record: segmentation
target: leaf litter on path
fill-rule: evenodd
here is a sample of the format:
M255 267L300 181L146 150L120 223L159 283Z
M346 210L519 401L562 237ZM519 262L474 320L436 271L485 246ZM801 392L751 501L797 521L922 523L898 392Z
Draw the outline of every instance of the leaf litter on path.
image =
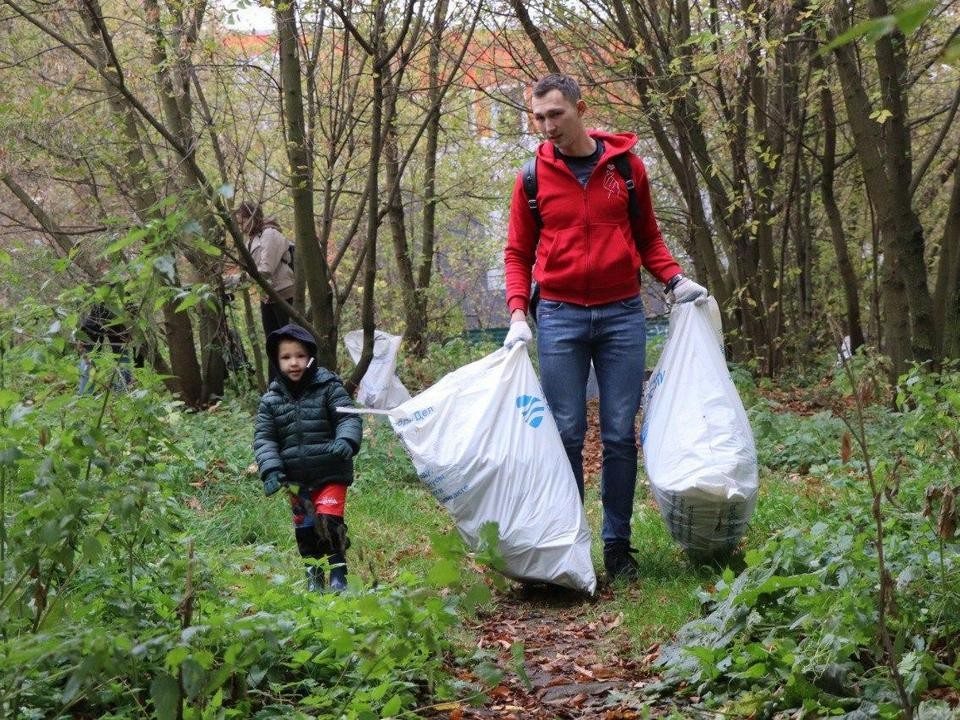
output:
M664 717L677 708L672 702L659 707L647 705L642 688L661 679L650 669L660 650L657 643L645 649L630 646L630 639L624 635L622 613L595 614L585 612L585 603L606 603L614 597L610 586L601 586L594 600L555 585L516 585L512 591L498 597L495 609L468 627L477 638L477 647L492 653L504 674L499 685L486 691L488 701L479 708L456 702L439 704L423 717L447 720L578 720L631 720ZM588 426L583 453L584 475L588 483L597 481L602 464L597 400L588 402ZM461 679L481 683L466 667L450 668ZM514 654L519 647L523 650L522 673Z
M487 692L488 701L480 707L446 704L425 717L470 720L494 718L521 718L535 720L570 720L579 719L620 720L667 715L649 707L642 716L644 686L658 681L659 677L650 670L650 663L658 656L656 644L631 656L626 652L627 638L622 635L623 616L616 612L588 618L583 604L612 599L612 589L603 587L594 602L580 594L547 585L522 585L499 597L494 610L478 618L470 627L477 638L477 647L491 653L504 674L499 685ZM517 646L523 649L522 672L515 656ZM457 673L464 680L464 671L461 667Z

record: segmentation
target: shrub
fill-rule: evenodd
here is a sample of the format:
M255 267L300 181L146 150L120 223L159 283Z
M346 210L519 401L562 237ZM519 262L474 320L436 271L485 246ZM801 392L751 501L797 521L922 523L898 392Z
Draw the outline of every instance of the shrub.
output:
M955 487L960 453L953 450L960 421L960 376L952 365L937 375L918 368L904 378L897 393L904 414L890 415L890 422L872 428L868 447L873 458L848 465L830 459L820 470L843 497L827 506L814 527L787 527L746 557L747 568L737 576L726 570L722 581L702 595L707 615L686 625L659 659L666 678L661 690L684 684L706 704L732 716L780 716L799 711L806 716L901 718L903 711L887 653L877 638L880 619L877 587L891 582L892 599L885 611L885 625L892 639L891 653L908 702L917 708L937 686L956 694L959 657L955 639L960 633L960 598L953 589L960 580L960 545L956 533L956 512L946 524L940 520L960 489ZM758 437L778 440L780 460L816 457L817 449L835 430L825 417L786 418L780 426L765 407L758 410ZM801 441L783 444L799 421L808 430ZM880 577L878 531L881 535L887 581ZM882 501L881 531L876 528L876 502ZM870 471L872 491L864 493L866 472Z
M448 680L443 670L460 613L484 601L490 593L474 573L463 570L466 551L456 538L437 539L431 573L426 584L404 574L394 585L335 596L308 595L293 590L286 576L283 555L267 545L233 568L222 560L226 545L262 524L262 516L237 520L229 512L207 513L208 522L199 522L183 501L201 502L260 488L244 472L244 454L218 459L214 436L224 444L249 443L250 409L227 401L214 413L188 416L150 371L138 371L134 388L120 394L106 381L95 394L77 395L75 361L57 323L50 324L45 310L37 308L35 317L17 318L23 341L12 345L11 321L0 326L0 524L0 715L22 717L177 717L338 715L350 718L375 718L408 712L426 695L444 696ZM111 375L110 357L102 357L99 372ZM200 543L188 531L201 529Z

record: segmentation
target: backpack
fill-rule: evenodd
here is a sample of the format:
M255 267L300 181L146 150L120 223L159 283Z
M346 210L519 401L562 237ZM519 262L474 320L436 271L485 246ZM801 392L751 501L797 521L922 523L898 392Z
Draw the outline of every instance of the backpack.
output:
M543 222L538 203L537 157L535 156L526 161L521 169L523 187L527 198L527 203L537 225L539 238L539 229L543 227ZM624 152L613 157L612 161L625 183L627 189L629 214L631 220L638 218L641 213L629 161L629 156ZM539 300L539 285L534 281L532 285L531 292L528 302L528 312L536 324L536 310Z
M296 247L294 243L289 243L287 253L282 259L282 261L287 263L291 270L295 272L294 261L295 251Z

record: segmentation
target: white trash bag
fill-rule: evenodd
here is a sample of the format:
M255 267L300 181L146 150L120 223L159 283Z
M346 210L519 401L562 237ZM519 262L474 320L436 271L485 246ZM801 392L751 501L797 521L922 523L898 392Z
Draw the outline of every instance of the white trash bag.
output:
M673 306L668 338L659 361L649 380L641 438L645 464L656 502L672 536L693 558L704 560L722 556L735 549L754 511L758 492L758 471L754 438L742 403L727 369L722 348L722 334L717 326L719 310L712 296L700 308L691 302Z
M409 453L421 480L452 516L463 539L472 550L478 547L481 526L492 521L499 525L500 548L507 576L518 580L547 582L592 594L597 586L590 552L591 538L586 516L555 421L544 402L541 388L524 344L516 343L511 349L502 348L441 378L436 384L386 414Z
M374 330L373 356L366 372L360 382L357 392L357 402L365 407L389 410L410 399L409 392L395 374L397 354L403 337L389 334L380 330ZM345 334L343 339L351 358L355 364L359 362L363 343L363 330L355 330Z

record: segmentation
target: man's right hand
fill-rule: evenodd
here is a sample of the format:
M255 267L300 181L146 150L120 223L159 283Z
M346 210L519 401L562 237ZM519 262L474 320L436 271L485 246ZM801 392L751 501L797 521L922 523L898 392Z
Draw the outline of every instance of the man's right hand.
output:
M503 344L504 348L509 348L518 342L527 343L532 340L532 332L528 324L525 319L518 319L511 322L510 327Z
M274 494L280 489L282 476L276 472L271 472L263 481L264 495L268 497Z

